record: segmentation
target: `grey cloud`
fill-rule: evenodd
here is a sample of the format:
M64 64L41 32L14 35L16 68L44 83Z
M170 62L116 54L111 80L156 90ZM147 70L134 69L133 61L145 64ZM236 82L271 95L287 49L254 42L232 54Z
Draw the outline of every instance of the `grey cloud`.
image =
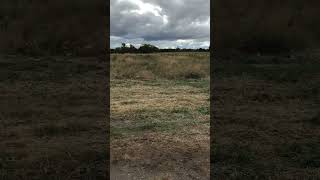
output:
M203 44L208 44L210 37L210 30L209 19L210 17L209 0L175 0L171 1L155 0L111 0L111 13L110 17L111 21L111 36L118 37L118 41L122 40L124 42L140 42L140 41L158 44L164 43L168 45L175 44L175 47L181 45L176 41L183 39L187 39L192 40L193 43L192 48L196 45L202 47ZM111 47L116 46L117 42L111 39ZM185 44L182 46L190 47L191 45Z

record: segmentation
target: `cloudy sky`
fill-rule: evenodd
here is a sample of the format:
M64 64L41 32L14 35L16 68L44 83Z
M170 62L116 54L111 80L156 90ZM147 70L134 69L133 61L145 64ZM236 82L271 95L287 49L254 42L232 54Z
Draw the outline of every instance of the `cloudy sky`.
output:
M111 48L119 47L122 42L132 44L138 47L144 43L149 43L157 46L160 48L207 48L210 43L210 0L131 0L110 0L111 8L111 13L110 18L111 22L110 41Z

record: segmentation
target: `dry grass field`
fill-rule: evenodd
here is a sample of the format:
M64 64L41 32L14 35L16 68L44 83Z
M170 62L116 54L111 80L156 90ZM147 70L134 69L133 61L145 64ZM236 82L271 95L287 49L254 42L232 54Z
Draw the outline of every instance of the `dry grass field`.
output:
M214 179L320 179L320 133L319 129L320 111L320 52L314 51L306 53L298 53L287 55L268 55L254 56L232 55L214 59L213 91L210 93L213 104L212 109L213 142L211 171ZM106 133L105 84L106 74L105 61L93 58L44 57L39 58L0 55L0 180L45 179L53 180L64 179L104 179L106 174ZM209 179L209 164L209 118L209 53L163 53L159 54L111 54L111 179Z
M210 148L209 139L209 53L193 53L189 54L181 53L160 53L158 54L113 54L111 65L111 154L111 179L209 179L209 150Z
M320 166L319 161L320 157L319 108L320 74L319 51L310 52L272 55L246 56L242 54L231 54L227 56L214 59L213 73L212 110L213 114L212 155L213 162L211 169L214 179L320 179ZM209 145L209 80L208 76L209 68L208 54L173 54L126 55L112 54L111 84L111 178L125 179L208 179Z
M105 93L106 65L105 61L94 58L43 57L39 58L16 56L7 56L1 55L0 61L0 180L54 180L105 179L107 172L106 157L107 159L106 116Z
M211 169L214 179L256 179L309 180L320 179L320 133L319 129L320 121L320 53L316 51L297 53L289 55L270 55L254 56L232 55L228 57L216 58L213 67L214 74L212 78L214 79L212 95L213 126L214 130L212 152L213 163Z

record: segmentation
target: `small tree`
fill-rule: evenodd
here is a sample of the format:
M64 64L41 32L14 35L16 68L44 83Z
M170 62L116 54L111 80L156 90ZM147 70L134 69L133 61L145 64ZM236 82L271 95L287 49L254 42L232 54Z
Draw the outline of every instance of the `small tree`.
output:
M129 52L132 53L136 53L138 49L134 46L131 44L130 44L129 48Z
M114 51L114 52L119 53L133 53L137 52L137 48L135 47L131 44L130 43L129 47L125 45L127 44L123 43L122 42L121 47L117 47Z
M139 52L144 53L149 53L158 52L159 50L159 48L153 45L149 44L143 44L141 47L140 45Z

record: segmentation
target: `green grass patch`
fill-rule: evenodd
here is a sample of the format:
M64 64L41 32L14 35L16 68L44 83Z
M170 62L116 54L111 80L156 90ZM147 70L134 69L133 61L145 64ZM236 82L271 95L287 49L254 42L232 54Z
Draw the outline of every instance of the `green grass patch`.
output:
M205 115L209 115L210 113L209 107L203 106L201 108L200 106L197 110L200 114Z

